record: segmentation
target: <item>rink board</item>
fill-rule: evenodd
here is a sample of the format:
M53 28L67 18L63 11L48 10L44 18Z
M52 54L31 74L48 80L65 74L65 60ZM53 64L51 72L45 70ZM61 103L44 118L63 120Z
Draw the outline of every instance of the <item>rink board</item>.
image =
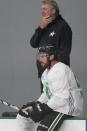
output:
M70 120L65 120L61 127L59 131L87 131L87 120L83 119L78 119L80 120L76 119L72 120L74 119ZM17 131L16 128L16 119L14 118L9 118L11 119L7 118L0 118L0 131Z

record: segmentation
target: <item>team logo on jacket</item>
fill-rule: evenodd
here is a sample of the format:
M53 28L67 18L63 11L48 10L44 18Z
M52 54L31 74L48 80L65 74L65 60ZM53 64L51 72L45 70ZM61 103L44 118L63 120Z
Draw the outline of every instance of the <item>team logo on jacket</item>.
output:
M50 33L49 36L52 37L56 34L54 31Z

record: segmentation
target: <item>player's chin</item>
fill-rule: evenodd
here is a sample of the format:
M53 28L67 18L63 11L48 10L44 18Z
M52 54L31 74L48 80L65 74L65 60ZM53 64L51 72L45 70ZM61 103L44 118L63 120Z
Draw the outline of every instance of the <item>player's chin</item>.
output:
M44 69L45 64L43 63L41 63L41 65Z
M45 63L41 63L42 68L46 68L46 64Z
M44 69L48 68L48 65L47 64L43 64L42 67Z

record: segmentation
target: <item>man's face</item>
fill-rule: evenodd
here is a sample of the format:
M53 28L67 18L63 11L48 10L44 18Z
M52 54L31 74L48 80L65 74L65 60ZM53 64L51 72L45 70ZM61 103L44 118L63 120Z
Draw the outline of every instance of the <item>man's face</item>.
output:
M44 17L49 16L49 17L55 14L53 10L56 10L51 6L53 5L47 4L42 4L41 11L42 17Z
M49 65L49 59L48 61L49 57L49 55L48 57L46 53L41 53L39 57L39 62L40 60L41 65L44 69L48 67Z

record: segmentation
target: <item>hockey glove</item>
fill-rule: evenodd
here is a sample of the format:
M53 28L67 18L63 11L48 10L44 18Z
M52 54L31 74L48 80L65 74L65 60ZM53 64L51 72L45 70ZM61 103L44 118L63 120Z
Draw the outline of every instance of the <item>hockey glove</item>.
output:
M28 104L23 106L19 112L19 114L23 116L28 118L29 116L33 121L38 122L45 116L43 115L45 115L49 112L53 110L45 104L43 104L39 102L30 102L32 103L28 103Z
M43 102L43 104L37 101L35 104L35 105L32 112L30 114L31 119L36 122L39 122L41 119L42 121L42 119L44 116L45 115L51 111L53 110L45 104Z
M20 110L19 109L19 114L23 116L28 118L29 116L29 112L32 112L33 110L34 104L35 106L35 101L31 102L30 102L25 105L24 104Z
M45 114L53 110L48 106L48 105L44 103L40 103L39 101L35 102L37 103L37 106L38 104L41 109L43 114L44 113Z

